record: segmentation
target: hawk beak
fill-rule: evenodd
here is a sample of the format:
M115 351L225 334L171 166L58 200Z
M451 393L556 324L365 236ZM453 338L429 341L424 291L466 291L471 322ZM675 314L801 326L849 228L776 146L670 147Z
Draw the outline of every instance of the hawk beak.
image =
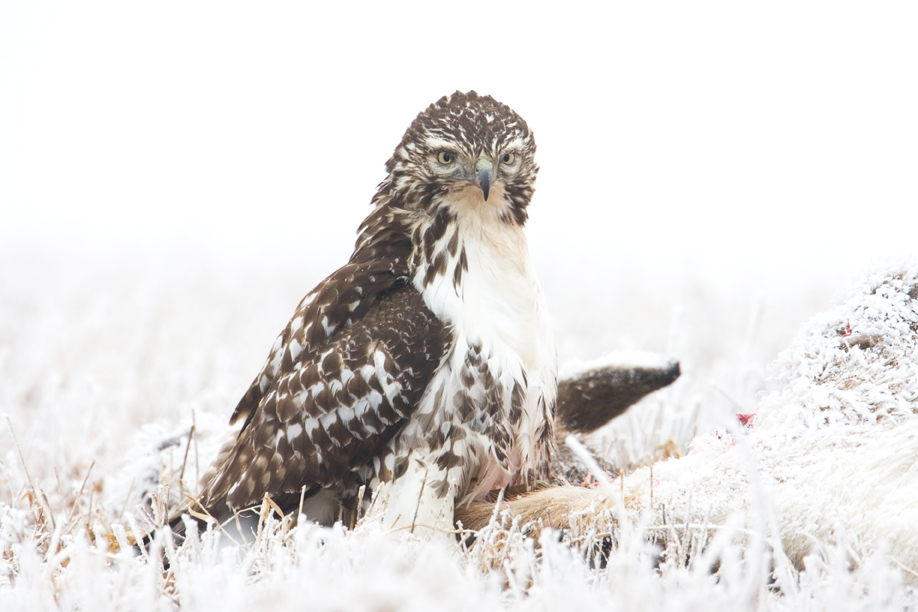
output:
M480 170L477 176L477 184L481 187L485 201L487 201L491 184L491 174L490 170L486 166Z

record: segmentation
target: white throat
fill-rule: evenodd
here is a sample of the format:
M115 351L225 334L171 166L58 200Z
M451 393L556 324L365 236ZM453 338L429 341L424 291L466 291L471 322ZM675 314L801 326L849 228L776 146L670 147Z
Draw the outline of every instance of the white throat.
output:
M541 288L533 268L524 231L519 225L499 219L501 214L507 206L501 185L496 183L487 202L483 202L478 190L470 189L457 193L445 203L453 211L458 227L458 249L455 256L449 257L446 271L424 287L424 269L416 272L413 280L432 312L462 333L469 344L481 346L483 353L498 356L506 351L512 353L505 356L533 371L554 363L554 342ZM454 283L456 266L461 264L459 254L464 250L467 265L458 282ZM448 231L437 248L445 251L451 235Z

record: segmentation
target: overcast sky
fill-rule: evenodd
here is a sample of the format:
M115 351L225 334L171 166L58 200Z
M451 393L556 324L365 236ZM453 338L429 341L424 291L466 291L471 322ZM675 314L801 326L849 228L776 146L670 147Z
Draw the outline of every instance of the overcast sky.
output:
M343 264L389 156L413 117L434 100L457 89L489 93L518 111L535 131L542 169L532 209L530 239L536 260L577 261L580 272L615 261L643 260L650 268L673 264L730 275L834 274L876 258L918 251L918 7L915 3L700 2L562 3L405 3L52 2L4 0L0 8L0 237L5 241L55 240L151 243L193 241L208 245L301 248L304 258L320 252Z

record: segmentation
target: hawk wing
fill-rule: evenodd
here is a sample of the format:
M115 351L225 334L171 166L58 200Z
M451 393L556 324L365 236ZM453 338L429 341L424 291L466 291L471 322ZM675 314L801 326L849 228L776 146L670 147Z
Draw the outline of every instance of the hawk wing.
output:
M298 358L303 359L315 355L338 330L349 325L365 316L376 300L380 293L404 282L408 272L403 257L379 257L368 261L350 262L328 277L302 300L289 323L277 338L263 367L235 409L230 421L231 426L243 418L246 426L268 391L280 376L291 371Z
M398 284L381 292L361 290L354 283L336 282L306 298L275 346L266 366L235 411L233 419L247 418L237 438L223 449L212 473L206 476L202 502L209 509L225 503L235 510L259 502L265 492L273 496L300 491L303 486L331 486L342 481L349 472L372 461L412 414L446 351L448 328L428 309L421 295L410 285ZM330 306L316 309L310 321L297 322L319 300ZM348 302L348 293L363 293L364 298ZM347 271L347 265L328 281Z

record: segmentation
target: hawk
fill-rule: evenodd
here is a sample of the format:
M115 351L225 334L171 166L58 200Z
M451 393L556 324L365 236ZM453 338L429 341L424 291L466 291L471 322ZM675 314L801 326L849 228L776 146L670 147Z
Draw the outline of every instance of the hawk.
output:
M373 490L389 482L389 513L394 528L417 524L452 528L454 508L506 486L522 485L547 476L553 447L553 412L557 391L556 352L543 294L533 268L524 231L536 179L535 142L527 123L507 105L472 91L441 98L416 117L386 164L387 176L379 185L349 261L308 294L277 338L264 365L234 411L230 424L242 423L240 432L222 451L202 482L201 504L216 517L259 504L267 493L280 507L295 510L300 503L308 519L330 525L342 509L355 510L360 486Z

